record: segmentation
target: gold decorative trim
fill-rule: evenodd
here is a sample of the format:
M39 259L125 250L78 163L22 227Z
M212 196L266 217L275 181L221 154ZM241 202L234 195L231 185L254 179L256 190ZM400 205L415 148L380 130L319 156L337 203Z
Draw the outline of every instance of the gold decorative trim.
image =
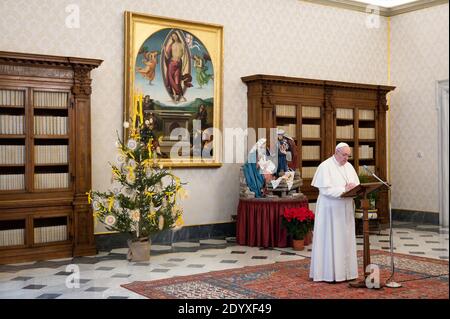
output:
M419 10L435 6L444 4L449 3L449 0L420 0L414 2L389 8L378 6L371 5L371 7L378 7L380 16L389 17L405 13ZM298 0L300 1L329 6L345 9L361 12L367 13L369 4L365 4L363 3L350 0Z
M130 107L132 104L132 91L134 87L134 72L136 51L136 47L144 39L154 32L160 31L165 28L181 28L197 35L200 34L211 42L209 49L213 55L213 62L216 75L214 77L214 109L213 128L222 132L223 128L223 88L224 34L224 29L222 25L177 19L132 12L126 10L124 14L125 36L124 55L125 59L124 68L125 89L124 100L124 108L123 117L124 121L129 119ZM194 157L169 159L158 159L158 163L169 168L217 168L223 166L223 144L222 139L213 139L213 159L198 159ZM123 129L123 140L127 140L129 128Z
M391 131L390 128L391 120L390 122L391 106L391 98L389 93L387 96L387 103L388 107L387 114L387 166L387 179L390 180L390 172L391 166L390 161L391 151L390 153L391 145L390 135ZM388 85L391 85L391 18L387 16L387 77Z

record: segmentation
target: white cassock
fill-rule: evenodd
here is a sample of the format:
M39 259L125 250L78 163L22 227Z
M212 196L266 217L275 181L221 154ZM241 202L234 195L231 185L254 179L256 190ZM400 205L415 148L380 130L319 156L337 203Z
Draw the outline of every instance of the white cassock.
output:
M316 205L313 244L311 256L310 277L315 281L342 281L356 279L358 276L358 269L356 249L354 206L353 198L339 198L345 191L345 185L348 183L360 184L358 176L352 165L348 162L342 166L335 160L334 155L329 158L320 164L313 178L311 185L319 189L319 194Z

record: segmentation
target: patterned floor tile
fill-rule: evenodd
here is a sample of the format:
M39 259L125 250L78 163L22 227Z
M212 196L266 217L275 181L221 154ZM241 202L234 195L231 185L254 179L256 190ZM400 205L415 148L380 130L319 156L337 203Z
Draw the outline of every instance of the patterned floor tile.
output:
M161 263L160 266L167 267L174 267L179 266L178 264L170 263Z
M173 262L181 262L185 260L185 258L172 258L168 259L169 263L170 261Z
M55 294L45 293L47 294L43 294L35 298L38 299L54 299L62 295L63 294Z
M156 268L150 271L152 272L165 273L169 271L171 269L164 269Z
M109 252L111 253L118 254L127 254L128 252L128 248L115 248L117 249L113 249Z
M114 269L114 267L108 267L103 266L95 268L95 270L105 271L109 271Z
M34 278L35 277L20 276L18 277L16 277L9 280L16 281L27 281Z
M236 260L221 260L220 263L235 263L238 261Z
M23 289L31 289L38 290L43 288L47 286L45 285L41 285L31 284L33 285L29 285L22 288Z
M133 266L142 266L140 267L144 266L146 267L150 265L150 262L138 262L130 264Z
M60 271L60 272L55 273L54 275L59 276L67 276L73 274L73 272Z
M102 292L108 289L108 287L91 287L85 290L87 292Z
M151 250L152 252L161 251L168 251L172 250L172 246L164 245L156 245L152 244L151 246Z
M131 274L125 274L119 273L117 274L112 275L114 276L110 276L113 278L127 278L131 276Z
M202 264L189 264L185 267L192 268L202 268L206 265Z
M142 299L143 297L120 287L121 284L129 283L135 281L148 281L228 269L238 268L247 266L268 264L283 261L310 258L312 246L308 246L302 251L293 251L291 247L281 248L265 248L241 246L236 244L234 238L207 239L197 242L188 242L174 243L173 247L168 245L152 245L150 262L133 263L126 260L127 248L114 249L109 252L104 251L95 256L73 258L72 260L53 260L22 264L16 266L6 265L0 265L0 298L44 298L47 296L58 295L57 299L127 298ZM427 228L419 229L410 223L405 223L398 228L394 228L393 237L397 252L439 259L448 260L448 234L439 234L439 230L448 231L448 229L439 229ZM72 263L79 267L81 276L79 289L70 289L66 287L65 277L73 273L65 267ZM371 248L389 251L389 230L383 230L380 235L370 235ZM362 250L363 237L357 237L357 249ZM36 289L21 289L25 286L36 287ZM12 280L20 277L24 279Z

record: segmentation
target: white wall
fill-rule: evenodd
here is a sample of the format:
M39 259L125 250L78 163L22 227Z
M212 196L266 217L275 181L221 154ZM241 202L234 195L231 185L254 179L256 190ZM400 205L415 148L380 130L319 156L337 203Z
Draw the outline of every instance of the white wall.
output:
M438 191L438 111L436 107L436 81L449 78L449 8L448 3L430 8L400 15L393 17L391 22L392 32L392 67L391 71L392 85L397 87L391 95L391 152L392 208L421 211L439 212Z
M0 50L97 58L105 60L99 68L93 71L92 120L93 188L103 190L109 188L111 175L108 162L115 158L114 144L117 130L121 131L123 104L123 51L124 35L123 14L124 10L224 25L224 112L223 127L246 127L247 122L246 87L239 77L258 73L379 84L387 84L387 25L385 19L381 18L379 29L366 28L366 14L293 0L276 1L272 0L126 0L73 0L69 1L53 0L1 0L0 5L2 16L0 23ZM231 221L231 216L237 210L239 165L225 165L219 169L179 169L175 171L184 181L188 181L189 199L184 201L186 225L203 224ZM80 7L80 29L65 28L65 7L72 2ZM102 224L97 224L96 231L102 231Z

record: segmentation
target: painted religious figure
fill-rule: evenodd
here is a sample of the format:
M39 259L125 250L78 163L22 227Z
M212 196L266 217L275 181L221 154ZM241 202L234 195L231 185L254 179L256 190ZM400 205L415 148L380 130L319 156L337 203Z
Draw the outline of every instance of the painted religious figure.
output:
M169 157L172 146L177 142L185 141L189 150L188 156L192 158L194 152L199 155L206 144L208 148L208 155L212 154L212 136L204 133L206 129L213 127L214 111L214 68L208 50L196 36L185 30L177 28L166 28L153 33L141 44L135 60L134 92L143 96L143 111L145 119L151 121L156 137L160 138L161 151L164 157ZM186 129L191 137L184 140L184 135L176 133L178 140L174 141L173 132L177 129ZM194 136L208 136L208 140L201 139L196 150Z

